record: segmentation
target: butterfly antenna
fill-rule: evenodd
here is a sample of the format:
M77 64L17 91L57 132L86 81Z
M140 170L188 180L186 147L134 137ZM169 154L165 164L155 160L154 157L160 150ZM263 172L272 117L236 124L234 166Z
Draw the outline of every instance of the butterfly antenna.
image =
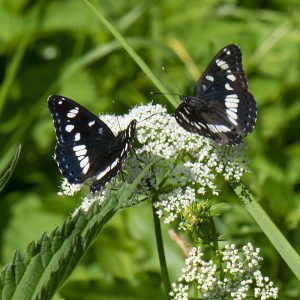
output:
M139 158L137 155L137 154L134 148L132 148L132 149L137 160L141 163L145 165L145 162L144 162L140 159Z
M149 119L155 115L159 114L158 113L154 113L149 116L139 121L137 121L137 123L141 123Z
M122 169L120 173L123 181L124 184L126 182L125 179L123 172L123 171Z
M119 125L119 129L121 132L121 128L118 116L115 117L117 117L118 127ZM113 99L112 102L115 112L116 110L115 102Z
M175 80L169 73L165 67L162 67L162 71L166 73L166 74L176 87L180 94L183 94L179 92L182 90L181 89Z
M150 94L155 95L159 95L157 94L164 95L169 95L178 96L181 94L173 93L167 93L157 92L151 91Z

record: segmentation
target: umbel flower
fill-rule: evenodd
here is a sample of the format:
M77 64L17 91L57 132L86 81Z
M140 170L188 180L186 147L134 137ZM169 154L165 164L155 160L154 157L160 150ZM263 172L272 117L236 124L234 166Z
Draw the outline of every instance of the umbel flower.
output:
M136 140L139 145L135 149L137 156L133 155L129 156L123 166L124 176L119 175L108 184L98 193L87 196L80 207L86 210L95 201L101 201L106 196L106 190L120 186L124 180L129 183L133 181L147 163L155 161L153 166L138 188L135 194L150 196L159 191L154 202L159 217L164 217L164 223L170 223L179 218L185 209L202 196L218 195L219 191L215 181L219 173L227 180L239 181L243 173L247 171L247 161L242 151L243 146L225 147L214 145L206 138L188 132L177 124L174 116L170 115L162 105L147 104L135 107L125 116L101 115L101 119L116 133L127 127L131 120L136 119L137 123ZM60 195L72 195L80 189L81 185L71 185L64 179L61 188ZM183 222L180 227L184 229Z
M259 249L254 249L250 242L239 251L234 244L227 244L220 254L223 267L223 273L218 271L219 267L212 259L208 261L203 258L204 254L199 247L192 248L190 255L185 261L185 266L182 271L182 275L178 279L178 281L172 284L172 291L169 293L173 300L188 300L192 284L196 285L196 293L193 297L198 297L202 299L238 300L245 299L250 296L261 300L270 299L277 299L278 295L278 289L268 277L263 276L260 270L260 266L262 259L259 255Z

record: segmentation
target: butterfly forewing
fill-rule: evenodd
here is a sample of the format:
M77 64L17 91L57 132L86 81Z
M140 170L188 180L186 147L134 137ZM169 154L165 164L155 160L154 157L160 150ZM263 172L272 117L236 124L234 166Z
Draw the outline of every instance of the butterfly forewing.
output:
M76 145L86 142L95 142L95 139L110 139L114 138L114 135L108 126L96 116L76 102L68 98L56 95L53 95L48 98L48 106L53 119L56 132L57 142L64 145Z
M57 139L57 143L55 151L55 159L63 176L67 179L69 183L81 183L91 177L96 178L91 186L91 191L96 192L113 177L118 173L131 148L135 134L136 120L132 120L126 130L120 132L116 137L107 125L97 117L73 100L60 96L50 96L48 99L48 106L53 118Z
M224 145L241 143L243 136L252 131L256 121L256 116L257 110L255 101L252 95L247 90L247 81L245 77L242 65L242 59L241 52L238 46L231 44L219 51L196 83L194 90L193 96L181 96L182 104L177 108L175 117L178 123L188 131L196 133L210 138L219 143Z

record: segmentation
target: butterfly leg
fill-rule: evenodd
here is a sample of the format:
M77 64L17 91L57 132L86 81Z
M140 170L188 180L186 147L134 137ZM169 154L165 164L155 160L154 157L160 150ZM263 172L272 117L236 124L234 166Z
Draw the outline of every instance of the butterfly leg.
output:
M139 158L134 148L132 149L137 160L144 165L145 165L145 162L140 159Z

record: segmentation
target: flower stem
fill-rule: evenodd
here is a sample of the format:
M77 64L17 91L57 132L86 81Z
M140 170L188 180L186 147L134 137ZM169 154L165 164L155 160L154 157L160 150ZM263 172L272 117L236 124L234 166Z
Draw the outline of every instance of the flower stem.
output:
M218 241L218 235L213 218L213 217L210 216L210 220L213 236L213 246L214 250L217 255L218 262L220 270L220 280L223 281L224 279L224 273L222 265L222 261L221 259L219 246Z
M166 262L164 249L163 244L161 229L160 221L158 216L156 213L155 208L152 204L152 209L154 225L155 231L157 248L159 259L161 269L161 273L162 279L167 295L167 299L171 299L169 294L171 289L170 281Z

